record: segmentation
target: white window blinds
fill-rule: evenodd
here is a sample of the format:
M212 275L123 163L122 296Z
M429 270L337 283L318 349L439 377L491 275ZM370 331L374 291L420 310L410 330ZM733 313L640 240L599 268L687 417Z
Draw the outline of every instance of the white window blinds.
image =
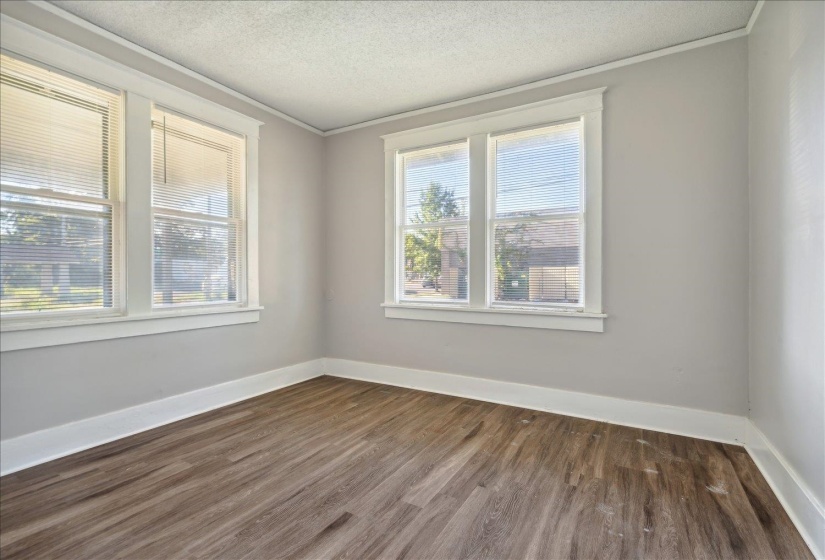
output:
M400 239L402 243L399 276L400 299L454 302L466 302L468 298L468 276L469 158L467 142L401 153L401 159L403 200Z
M159 307L168 306L237 303L243 302L245 239L244 176L245 142L242 137L156 107L152 114L152 201L154 244L154 306Z
M583 163L582 154L582 127L580 119L572 122L535 129L492 136L490 145L495 193L493 217L490 221L492 246L492 300L495 304L535 306L539 305L580 307L582 300Z
M119 205L121 95L3 54L0 58L0 312L5 316L65 312L119 310L121 303L120 271L117 242L121 209Z

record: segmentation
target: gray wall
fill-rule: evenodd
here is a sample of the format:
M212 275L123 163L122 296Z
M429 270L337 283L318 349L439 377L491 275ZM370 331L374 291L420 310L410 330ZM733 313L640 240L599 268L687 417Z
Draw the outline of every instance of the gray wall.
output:
M260 131L260 268L261 302L264 307L260 323L3 353L0 374L0 438L5 439L22 434L297 363L323 356L322 322L323 306L322 138L171 69L66 22L30 4L21 2L2 2L2 12L161 79L265 122Z
M64 21L28 3L3 2L3 12L152 75L264 121L260 146L261 297L264 307L261 323L32 350L3 353L0 383L0 438L7 438L326 355L378 363L449 372L739 414L747 408L747 43L738 39L534 90L375 126L324 139ZM383 318L383 166L381 134L505 108L607 85L605 100L604 302L610 316L603 334L392 320Z
M325 159L327 312L326 323L326 356L468 375L744 415L747 410L748 201L747 184L747 39L741 38L530 91L377 125L327 138ZM604 119L604 303L608 317L604 334L386 319L379 305L383 300L384 194L383 146L380 135L595 88L606 85Z
M821 503L825 503L825 271L825 225L823 221L825 181L823 166L825 159L825 2L766 2L749 39L750 119L750 269L751 277L750 326L750 418L804 480Z

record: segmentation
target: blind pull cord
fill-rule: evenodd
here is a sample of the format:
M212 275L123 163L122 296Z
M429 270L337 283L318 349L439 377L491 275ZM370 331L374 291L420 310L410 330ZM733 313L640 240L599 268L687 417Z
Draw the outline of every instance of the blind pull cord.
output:
M164 164L163 163L164 171L164 184L168 183L167 182L167 151L166 128L166 116L164 113L163 120L163 150L164 150L163 154Z

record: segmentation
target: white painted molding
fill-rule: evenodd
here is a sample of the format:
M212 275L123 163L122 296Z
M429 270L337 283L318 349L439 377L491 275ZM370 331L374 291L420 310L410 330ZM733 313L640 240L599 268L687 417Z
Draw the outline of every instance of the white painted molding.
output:
M168 312L159 312L137 315L84 318L78 317L66 320L40 321L23 324L3 324L0 334L0 352L19 350L146 335L157 334L258 322L262 307L217 307L211 309L207 308L175 310Z
M216 81L136 44L68 12L44 0L27 0L32 4L88 31L112 41L133 51L200 81L260 109L321 136L329 136L378 124L503 96L533 89L665 56L745 36L749 33L764 2L760 0L751 16L747 27L740 29L623 59L522 85L462 99L395 114L325 131L321 130L276 109L247 96Z
M759 0L756 5L750 17L745 30L747 34L750 34L765 4L765 0Z
M36 465L215 409L323 375L323 360L317 359L155 401L6 440L0 442L0 475L6 475Z
M317 134L322 135L322 131L312 126L260 102L205 76L156 53L138 45L62 9L44 0L29 0L30 3L86 30L116 43L144 56L230 95L268 113Z
M406 304L391 304L383 303L385 318L463 323L547 329L568 330L590 332L604 332L604 321L607 315L602 313L568 312L559 311L512 308L480 308Z
M9 52L81 78L121 91L126 91L140 95L158 104L224 129L250 137L259 137L259 128L263 122L144 73L30 25L0 13L0 46Z
M328 375L391 385L573 416L685 436L741 445L745 442L746 417L713 412L548 388L458 375L331 358L325 358L325 370Z
M546 125L601 111L603 107L603 96L607 88L600 87L593 89L494 111L383 135L385 151L407 150L428 147L462 140L477 134L495 134L522 128Z
M472 377L331 358L309 361L128 408L6 440L0 442L0 475L8 474L154 428L219 408L326 374L333 376L404 387L538 410L721 442L743 444L816 557L825 559L825 509L789 464L755 425L744 417L712 412Z
M813 493L790 465L752 421L747 421L746 449L816 558L821 560L825 559L825 506L819 502Z
M517 86L503 89L488 93L382 117L347 126L329 130L324 132L322 136L330 136L379 124L486 100L535 89L570 80L643 62L669 55L707 46L721 42L747 36L748 31L743 28L705 38L615 61Z

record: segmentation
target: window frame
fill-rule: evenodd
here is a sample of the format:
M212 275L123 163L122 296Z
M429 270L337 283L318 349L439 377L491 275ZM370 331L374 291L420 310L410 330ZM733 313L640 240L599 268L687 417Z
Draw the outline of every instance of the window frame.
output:
M121 151L119 191L115 203L121 206L116 252L122 265L120 283L122 309L112 311L50 314L40 317L0 317L0 351L6 351L255 322L260 318L258 270L258 129L262 122L205 99L4 15L0 15L0 47L5 54L105 88L120 91L122 96ZM153 249L151 191L152 170L151 165L152 105L162 106L190 118L245 137L244 171L245 181L245 277L239 284L246 299L238 302L169 308L153 308Z
M599 332L603 332L605 315L602 308L602 230L602 116L604 87L539 102L382 136L385 149L385 296L382 304L386 318L393 318ZM582 120L582 204L581 285L582 303L577 305L539 304L520 305L493 302L494 246L492 229L495 223L495 162L491 155L492 136L518 130L537 129L573 120ZM468 302L413 302L400 298L398 291L400 266L399 239L403 209L403 183L400 153L464 141L469 142L470 170L468 257Z

